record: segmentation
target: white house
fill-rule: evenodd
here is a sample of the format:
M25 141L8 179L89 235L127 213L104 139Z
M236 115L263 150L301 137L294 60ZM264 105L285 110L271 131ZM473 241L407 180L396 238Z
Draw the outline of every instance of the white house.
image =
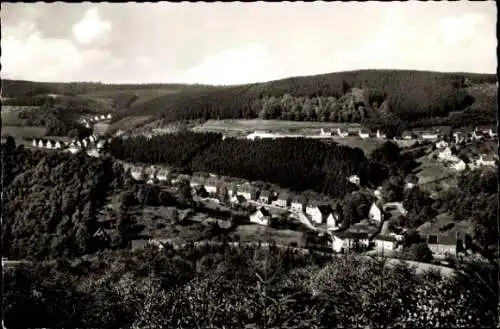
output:
M109 119L113 118L112 117L112 115L111 114L107 114L106 118Z
M86 139L83 139L81 142L83 146L83 147L87 147L88 145L88 143Z
M54 146L53 142L50 140L49 139L46 143L46 148L48 149L52 149Z
M377 199L381 199L382 197L382 187L380 186L373 192L374 194L374 195Z
M399 242L395 236L388 235L382 234L380 234L375 237L374 242L374 248L379 252L389 251L393 251L401 248Z
M106 116L105 115L101 115L100 118L100 120L105 120L106 118Z
M250 222L255 223L261 225L269 225L269 224L271 217L270 213L264 207L260 207L254 214L250 215Z
M76 144L77 147L82 147L82 143L79 141L77 141Z
M365 248L369 246L369 238L367 233L363 232L354 232L347 231L343 232L334 233L331 235L332 239L332 247L333 251L338 253L358 248Z
M326 205L314 205L306 207L306 213L310 216L312 221L317 224L321 224L325 222L326 222L327 218L332 214L332 210L330 206Z
M358 133L359 137L363 139L366 139L370 137L370 135L368 131L364 130L359 130Z
M447 142L443 141L439 141L435 144L437 149L444 149L448 147L449 146Z
M262 190L260 193L258 200L261 203L268 204L270 199L271 194L270 193L268 190Z
M334 213L330 213L326 219L327 229L330 230L334 231L339 229L340 228L340 224L338 215Z
M38 144L36 139L33 139L32 142L33 147L37 147Z
M348 136L349 134L349 132L344 130L342 130L339 128L337 128L337 133L339 137L343 138Z
M440 160L447 161L451 161L454 159L454 155L452 153L451 149L448 147L443 150L444 151L439 152L438 157Z
M143 169L140 167L134 167L136 168L132 168L131 173L132 178L135 180L142 180L143 178Z
M38 147L42 148L45 147L44 142L43 140L39 140L38 143Z
M94 119L94 121L99 121L99 116L95 116Z
M472 134L472 138L475 140L480 140L484 137L481 134L477 129L478 128L475 128Z
M406 140L410 140L414 139L414 137L413 133L409 132L410 131L405 131L404 133L403 131L402 138Z
M325 132L323 128L321 128L321 130L320 135L323 136L332 136L332 133L330 132Z
M62 148L61 142L60 141L56 141L54 145L55 150L56 149L58 149Z
M497 135L497 133L494 133L492 129L490 128L488 132L488 133L490 137L491 138L495 138Z
M373 203L369 211L369 219L372 220L379 222L383 221L382 220L382 210L375 204L377 203Z
M359 186L360 184L360 179L358 175L352 175L348 177L349 182L353 183L354 184Z
M98 149L102 149L104 146L104 141L100 140L102 141L97 142L96 148L97 147Z
M386 134L380 132L380 130L377 130L376 138L377 137L379 139L386 139Z
M95 136L94 135L90 135L92 136L88 136L90 137L88 138L90 143L95 143L97 140Z

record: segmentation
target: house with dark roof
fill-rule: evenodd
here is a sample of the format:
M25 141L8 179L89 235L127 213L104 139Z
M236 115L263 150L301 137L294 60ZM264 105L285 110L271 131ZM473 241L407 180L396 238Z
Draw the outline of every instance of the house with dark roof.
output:
M331 235L332 239L332 247L334 252L341 253L349 251L360 251L369 247L370 241L369 233L365 232L341 231L343 232L336 232Z
M373 241L375 250L379 251L380 252L389 251L400 250L402 247L401 241L397 239L398 238L394 235L384 234L381 233L376 236Z
M442 214L432 221L423 224L417 228L417 231L422 238L426 241L429 248L435 256L457 255L461 251L469 249L469 243L471 240L471 232L467 222L456 222L452 220L452 218L445 214Z
M237 189L236 194L237 195L243 196L246 200L255 200L256 198L257 193L257 189L251 185L249 184L244 184Z

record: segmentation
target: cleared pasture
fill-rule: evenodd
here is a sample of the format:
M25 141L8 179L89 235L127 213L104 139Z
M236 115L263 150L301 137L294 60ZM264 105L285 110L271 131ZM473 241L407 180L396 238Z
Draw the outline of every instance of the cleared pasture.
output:
M47 134L47 129L43 127L25 126L16 126L2 125L2 135L10 135L16 139L31 138L36 138L43 137Z
M329 129L344 128L342 129L351 128L358 128L361 126L356 123L346 123L324 122L307 122L295 121L273 120L269 120L253 119L249 120L237 119L230 119L226 120L209 120L202 124L199 128L209 130L224 130L229 131L234 130L238 131L259 130L270 130L293 129L319 129L324 128Z
M24 119L19 118L19 114L24 111L29 111L38 109L38 107L34 106L2 106L1 114L2 124L2 125L15 126L24 125L26 120Z

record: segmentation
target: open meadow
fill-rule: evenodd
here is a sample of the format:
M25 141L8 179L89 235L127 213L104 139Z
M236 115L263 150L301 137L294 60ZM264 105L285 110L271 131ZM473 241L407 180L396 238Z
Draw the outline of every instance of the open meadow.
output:
M44 137L46 135L47 129L43 127L25 126L16 126L2 125L2 136L9 135L13 137L17 140L17 139L34 138Z
M351 128L357 128L361 125L354 123L317 122L304 122L296 121L274 120L270 120L252 119L248 120L238 119L229 119L227 120L209 120L202 124L198 129L207 130L217 130L230 131L234 130L239 131L268 130L274 131L277 130L292 130L315 129L329 129L344 128L342 129Z
M7 106L2 106L1 115L2 122L2 126L20 126L24 125L26 120L19 117L19 114L24 111L36 110L39 107L35 106L11 106L5 105Z

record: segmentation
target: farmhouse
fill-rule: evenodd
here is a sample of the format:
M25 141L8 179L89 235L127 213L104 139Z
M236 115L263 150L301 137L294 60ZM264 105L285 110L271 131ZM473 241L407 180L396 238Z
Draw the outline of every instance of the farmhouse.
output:
M460 172L461 171L465 170L467 168L467 164L462 160L459 161L454 163L453 162L452 167L453 169Z
M456 144L462 144L467 142L468 141L468 137L466 133L462 132L456 132L452 134L454 135L453 136Z
M96 146L99 150L100 149L104 148L104 141L100 140L102 141L98 141Z
M200 186L202 186L204 183L204 178L199 176L193 176L190 180L190 186L193 188Z
M494 166L496 165L496 161L494 157L494 156L489 155L485 154L481 154L478 160L476 160L477 165L480 166Z
M167 181L168 177L168 171L166 170L159 170L156 174L156 179L157 177L158 181L163 182Z
M69 152L73 154L77 154L75 153L79 152L79 148L75 145L71 145L68 149Z
M88 155L94 157L100 157L99 151L97 149L93 148L92 149L88 149L87 152Z
M63 148L62 147L61 143L60 141L56 141L54 144L54 148L57 149Z
M54 143L50 140L48 140L45 145L46 148L48 149L52 149L54 147Z
M270 191L266 190L262 190L260 193L258 200L261 203L268 204L270 199L271 194Z
M444 149L448 147L449 146L447 142L445 141L439 141L435 144L437 149Z
M107 114L106 118L109 119L113 118L112 117L112 115L111 114Z
M493 139L497 137L497 133L493 132L494 131L490 128L488 132L489 137Z
M42 148L45 147L45 144L43 140L41 138L38 142L38 147Z
M323 130L325 129L321 128L321 130L320 135L323 136L332 136L332 135L331 131L327 132Z
M270 213L264 207L260 207L255 213L250 216L250 222L255 223L261 225L269 225L269 224L271 217Z
M304 205L305 205L307 200L302 196L298 196L294 198L293 198L291 202L291 211L296 213L304 211Z
M37 147L38 145L38 140L37 139L33 139L32 142L33 147Z

